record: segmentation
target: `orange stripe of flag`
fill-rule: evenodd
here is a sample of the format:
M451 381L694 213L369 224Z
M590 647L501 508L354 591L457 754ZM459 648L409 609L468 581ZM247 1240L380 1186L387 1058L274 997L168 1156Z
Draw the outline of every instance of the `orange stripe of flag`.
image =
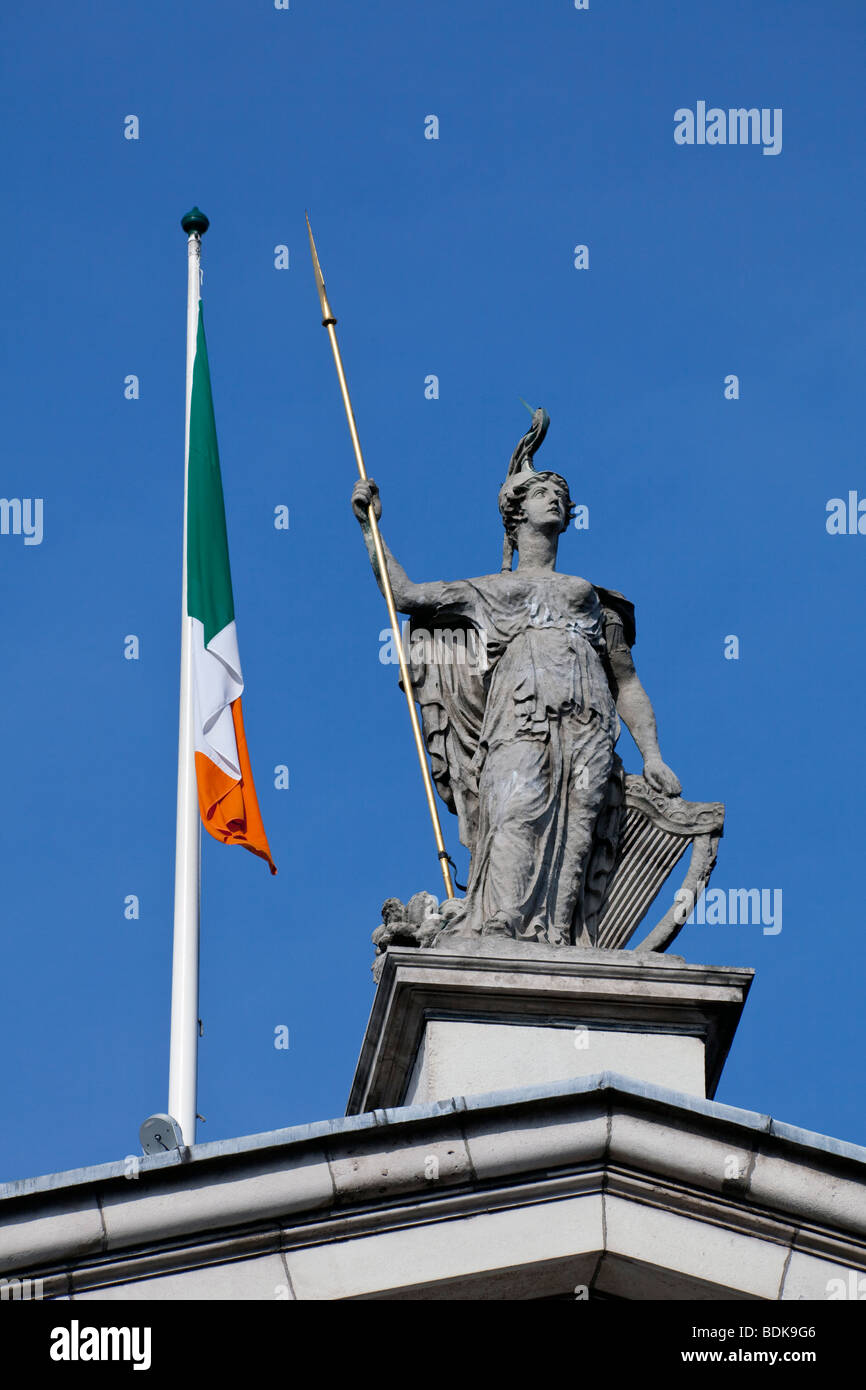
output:
M240 697L231 704L241 775L240 781L233 779L201 752L195 752L195 761L200 812L205 829L221 843L241 845L268 862L272 875L278 872L271 856L256 796L245 736Z

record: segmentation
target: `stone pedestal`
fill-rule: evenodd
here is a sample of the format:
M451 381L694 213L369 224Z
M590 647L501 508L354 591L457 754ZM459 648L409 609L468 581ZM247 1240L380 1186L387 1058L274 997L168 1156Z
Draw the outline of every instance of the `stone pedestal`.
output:
M617 950L558 948L487 937L447 949L389 947L379 982L349 1100L348 1114L552 1083L609 1072L703 1098L713 1096L754 974L750 969L687 964L682 957Z

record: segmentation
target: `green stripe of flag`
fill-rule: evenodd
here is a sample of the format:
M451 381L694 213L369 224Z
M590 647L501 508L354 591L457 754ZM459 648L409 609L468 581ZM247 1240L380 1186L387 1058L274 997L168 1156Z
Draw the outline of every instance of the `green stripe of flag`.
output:
M188 479L187 571L187 613L203 623L205 645L234 620L234 611L224 503L202 309L200 302L191 398Z

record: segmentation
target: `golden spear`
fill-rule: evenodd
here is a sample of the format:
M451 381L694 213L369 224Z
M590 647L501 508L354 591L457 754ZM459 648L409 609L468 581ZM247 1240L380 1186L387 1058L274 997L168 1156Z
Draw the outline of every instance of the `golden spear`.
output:
M447 898L454 899L454 892L449 866L449 857L445 848L432 780L427 760L415 702L414 691L403 647L393 592L374 506L371 501L367 514L380 577L398 657L402 685L406 699L418 758ZM367 474L335 329L337 321L328 302L321 268L308 215L307 222L315 278L322 311L322 323L328 333L360 478L367 481Z

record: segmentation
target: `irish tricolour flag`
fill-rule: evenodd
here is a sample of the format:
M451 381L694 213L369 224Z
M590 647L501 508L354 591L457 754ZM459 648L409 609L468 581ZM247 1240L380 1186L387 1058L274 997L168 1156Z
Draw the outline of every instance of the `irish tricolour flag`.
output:
M272 873L276 873L263 826L250 767L242 715L243 680L238 647L228 549L224 502L201 304L200 302L190 404L187 510L187 614L192 621L190 674L193 687L194 754L200 812L205 829L215 838L227 844L240 844L267 861Z

